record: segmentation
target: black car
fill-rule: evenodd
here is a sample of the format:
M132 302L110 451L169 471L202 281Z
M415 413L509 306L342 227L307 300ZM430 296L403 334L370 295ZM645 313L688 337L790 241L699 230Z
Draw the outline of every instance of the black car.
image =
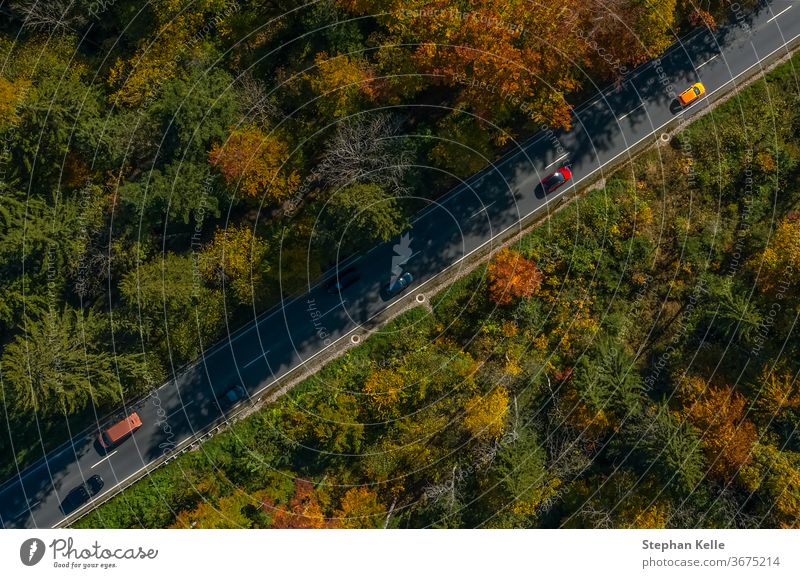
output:
M389 295L394 295L399 293L403 291L410 285L413 280L413 275L409 272L405 272L388 285L386 289Z
M231 407L248 395L244 387L240 384L234 384L227 389L217 398L220 406L223 410Z
M357 282L362 277L355 267L351 267L337 272L337 274L326 283L325 288L328 293L335 294L340 292Z
M100 492L104 485L102 477L98 475L93 475L83 483L69 492L62 502L60 507L63 513L67 515L78 509Z

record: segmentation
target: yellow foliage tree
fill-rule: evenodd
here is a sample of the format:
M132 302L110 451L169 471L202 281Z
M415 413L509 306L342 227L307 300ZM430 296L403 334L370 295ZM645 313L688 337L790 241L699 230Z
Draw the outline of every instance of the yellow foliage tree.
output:
M770 514L775 518L778 525L783 528L800 528L800 454L793 452L783 452L771 445L758 443L753 450L753 459L751 464L743 468L740 477L749 491L754 492L758 491L765 494L765 502L770 505Z
M769 365L763 370L759 380L761 387L754 402L755 410L767 419L777 416L782 410L787 408L796 409L800 408L800 380L795 379L792 373L785 369L773 370Z
M350 488L342 497L339 509L334 513L339 527L356 529L361 528L378 528L386 514L386 508L379 502L377 493L365 487Z
M18 120L18 110L31 83L25 79L19 79L12 82L0 76L0 128L10 125Z
M754 424L745 418L744 413L746 402L743 396L727 388L711 387L688 408L688 418L703 434L703 442L710 465L710 474L727 481L750 461L752 448L757 439L757 432Z
M378 410L384 415L391 414L400 400L400 396L403 390L404 382L402 375L395 371L390 369L378 369L370 374L367 379L364 386L364 390Z
M469 399L465 405L465 412L464 425L473 437L484 439L496 439L503 435L506 425L506 420L509 410L509 392L504 386L498 386L485 396L475 396Z
M265 135L258 127L251 126L235 130L223 145L215 144L209 154L209 163L218 169L229 186L238 188L245 196L253 198L264 195L268 201L274 202L284 200L294 192L300 183L299 175L294 171L287 173L283 166L288 157L288 146L275 135Z
M315 70L307 76L312 90L318 96L317 106L323 116L340 118L362 110L364 102L373 99L376 93L374 82L374 75L368 62L362 58L348 55L329 57L327 53L321 52L315 58Z
M781 221L776 229L774 236L754 264L756 269L761 263L762 267L759 279L759 285L762 291L768 293L786 292L787 288L797 285L800 280L800 219L795 214Z
M189 528L210 529L229 529L248 528L252 526L252 521L244 515L242 511L245 506L255 503L245 492L237 491L233 494L220 498L217 504L204 499L193 510L183 511L178 514L172 527L183 529Z
M212 283L230 286L237 299L243 303L251 302L262 283L263 275L268 269L265 258L268 250L267 242L255 235L251 227L240 225L217 230L210 244L205 247L198 258L199 269L204 278Z

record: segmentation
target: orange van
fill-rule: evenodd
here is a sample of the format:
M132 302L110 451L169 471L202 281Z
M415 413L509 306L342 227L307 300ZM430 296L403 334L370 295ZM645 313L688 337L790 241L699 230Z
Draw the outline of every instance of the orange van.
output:
M142 426L142 422L137 412L133 412L126 418L100 432L98 436L98 440L102 448L106 450L110 449L126 439Z

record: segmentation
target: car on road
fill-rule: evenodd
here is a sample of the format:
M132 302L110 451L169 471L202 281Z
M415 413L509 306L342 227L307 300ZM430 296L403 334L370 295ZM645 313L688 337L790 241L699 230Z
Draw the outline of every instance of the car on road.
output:
M700 98L705 92L705 86L699 82L694 84L678 96L678 100L681 105L685 107Z
M93 475L83 483L70 491L61 503L60 507L62 512L67 515L73 512L89 501L93 497L98 494L104 485L104 481L102 477L98 475Z
M386 289L389 295L395 295L405 290L411 283L414 279L413 275L409 272L405 272L399 276L386 287Z
M359 271L354 267L350 267L337 272L337 274L326 283L325 288L328 293L335 294L340 292L357 282L361 277Z
M553 173L544 178L541 182L542 190L546 193L550 193L562 186L573 177L571 170L568 166L564 165Z
M246 397L247 393L245 389L242 385L237 383L230 386L217 398L220 406L223 410L232 407L238 402Z
M106 451L111 449L132 435L138 429L142 426L142 422L137 412L133 412L125 418L98 433L98 441L102 449Z

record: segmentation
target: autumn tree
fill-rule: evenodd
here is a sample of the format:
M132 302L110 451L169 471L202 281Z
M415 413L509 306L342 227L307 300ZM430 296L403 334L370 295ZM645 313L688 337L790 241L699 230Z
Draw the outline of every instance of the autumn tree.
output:
M506 419L509 412L509 392L504 386L496 386L487 395L471 397L465 404L465 410L464 425L472 437L484 439L498 439L506 429Z
M312 90L316 97L316 107L323 118L337 118L349 116L364 109L366 104L375 96L375 91L373 75L369 64L363 57L348 55L330 56L323 51L315 57L315 67L308 75L308 80Z
M789 370L781 367L775 368L768 364L759 375L755 398L753 403L755 411L766 422L778 418L783 410L792 410L796 412L800 410L800 380Z
M800 282L800 217L792 215L779 223L768 245L759 256L754 259L753 265L756 269L760 268L758 283L761 290L767 293L785 293L787 288L795 286Z
M364 385L364 391L380 414L386 416L396 413L397 406L400 400L404 385L403 376L395 370L391 369L382 368L374 371L368 376Z
M406 44L420 73L430 75L431 81L458 90L458 101L467 103L481 116L507 115L509 110L518 111L540 122L546 122L558 126L570 126L570 108L563 96L580 86L575 71L564 67L563 60L577 57L583 49L575 36L560 34L562 29L573 29L577 26L580 3L570 0L558 4L544 3L533 4L523 0L485 0L481 2L468 1L455 6L450 0L394 0L377 6L357 0L340 0L345 7L354 11L373 13L379 10L389 12L379 18L389 32L388 43Z
M190 528L205 529L233 529L248 528L252 526L252 522L243 511L245 507L253 504L253 499L245 493L236 490L233 494L221 497L215 501L204 498L193 510L179 512L172 527L184 529Z
M579 12L581 34L577 35L586 43L586 55L593 68L602 72L609 76L622 77L627 70L631 70L637 65L661 54L676 38L673 29L675 17L676 0L666 0L658 2L643 2L639 0L590 0L582 3Z
M19 116L19 108L23 101L30 86L30 81L23 78L12 81L0 76L0 130L2 130L8 125L18 120Z
M318 493L310 481L296 479L293 496L284 504L278 504L268 498L264 499L262 503L262 508L271 518L271 527L287 529L314 529L335 527L336 523L326 518L321 505Z
M784 528L800 528L800 453L789 451L781 451L771 444L758 442L753 449L751 463L743 468L740 477L749 491L754 492L761 498L759 508L763 515L771 517L777 526Z
M380 528L387 513L385 506L380 503L377 492L365 487L361 486L349 489L342 497L339 508L335 511L334 518L338 527L355 529Z
M487 280L490 300L499 305L506 305L519 298L528 298L535 294L542 282L542 276L535 264L513 249L505 248L499 251L488 265Z
M219 170L229 187L242 193L245 197L256 198L263 196L267 202L274 203L285 199L291 195L298 186L300 179L298 173L288 170L284 165L288 158L288 146L274 134L265 135L258 127L251 126L236 129L223 144L214 144L209 154L209 163Z
M728 480L750 461L751 448L758 438L756 428L745 416L745 409L747 402L742 395L729 388L709 387L698 400L687 409L687 416L701 433L709 465L709 473L723 480Z
M266 242L253 232L252 227L241 225L217 230L212 240L203 250L199 257L199 268L204 278L210 283L222 286L230 286L237 300L241 303L251 303L262 286L264 274L267 270L266 257L268 250Z

